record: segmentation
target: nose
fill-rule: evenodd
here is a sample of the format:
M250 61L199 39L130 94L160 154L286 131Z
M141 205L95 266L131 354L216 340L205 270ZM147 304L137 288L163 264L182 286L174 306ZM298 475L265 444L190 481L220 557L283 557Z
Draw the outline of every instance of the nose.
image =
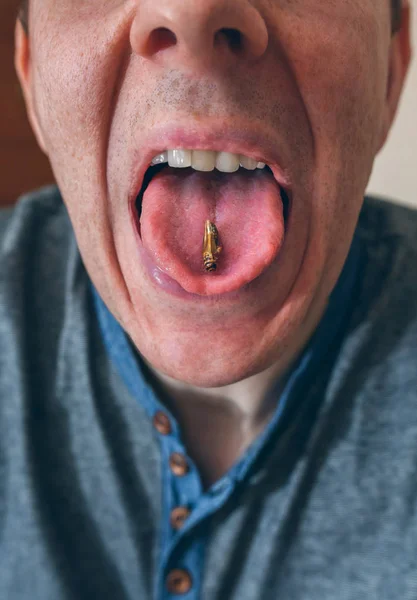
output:
M178 68L179 66L194 69L199 66L232 66L243 60L256 62L265 52L268 45L268 30L264 19L251 0L138 0L137 7L131 30L131 44L133 51L142 57L167 67Z

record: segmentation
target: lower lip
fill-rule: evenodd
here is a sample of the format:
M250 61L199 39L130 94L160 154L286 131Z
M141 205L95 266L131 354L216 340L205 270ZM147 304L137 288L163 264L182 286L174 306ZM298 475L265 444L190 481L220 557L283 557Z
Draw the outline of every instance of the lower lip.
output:
M130 204L130 210L132 225L137 242L138 251L141 263L144 267L154 287L167 293L182 299L195 300L208 302L222 298L222 300L234 300L254 287L253 281L238 290L224 294L218 295L201 295L189 293L172 278L156 265L150 254L143 246L140 234L140 222L136 207L136 200ZM285 213L285 236L287 236L290 223L292 197L287 194L288 205ZM275 260L261 275L254 280L258 282L274 266Z

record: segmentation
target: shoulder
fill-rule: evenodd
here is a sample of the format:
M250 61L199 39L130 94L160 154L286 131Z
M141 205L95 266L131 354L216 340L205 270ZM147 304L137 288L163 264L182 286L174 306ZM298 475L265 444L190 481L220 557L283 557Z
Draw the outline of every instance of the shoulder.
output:
M367 196L364 201L358 224L362 236L364 236L370 241L377 241L388 240L394 238L401 239L403 244L409 247L410 250L417 251L417 208L402 205L393 202L389 200L375 197Z
M382 199L366 197L359 219L357 230L357 234L364 250L363 263L363 275L366 279L367 287L373 287L374 296L377 289L385 298L392 297L403 307L408 305L417 311L417 209L393 203ZM376 299L381 296L376 293Z
M416 401L417 377L417 210L373 198L366 198L358 223L357 235L360 240L361 252L357 292L355 296L353 314L348 342L348 356L356 362L355 373L363 373L363 369L373 372L372 385L375 390L381 391L382 381L387 389L401 393L403 400L408 395L412 401Z
M36 294L36 288L42 288L42 292L46 295L49 289L56 288L64 275L63 270L69 253L74 245L74 235L68 214L58 189L54 186L50 186L26 195L22 196L14 207L0 211L0 288L4 291L5 287L24 282L25 288Z
M12 355L25 355L24 362L36 360L39 355L45 361L54 361L58 341L71 291L74 287L74 279L79 272L81 261L69 217L57 187L48 187L21 197L15 207L0 210L0 364L12 361ZM14 364L10 363L10 370Z
M69 219L58 189L54 186L49 186L20 197L15 206L0 210L0 256L3 271L6 261L12 259L16 260L29 252L34 259L34 250L39 249L39 245L47 245L59 235L65 235L69 233Z
M59 294L64 280L68 257L74 245L74 236L68 215L58 189L53 185L21 197L13 208L0 211L0 296L6 305L14 298L20 298L27 303L29 295L32 305L48 304Z

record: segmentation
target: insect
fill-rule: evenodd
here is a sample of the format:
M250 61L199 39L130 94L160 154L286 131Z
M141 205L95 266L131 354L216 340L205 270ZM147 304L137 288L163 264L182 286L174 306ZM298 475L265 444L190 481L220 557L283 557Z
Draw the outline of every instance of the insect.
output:
M222 250L222 246L219 246L218 231L215 225L210 221L206 219L205 225L203 247L203 261L204 267L207 272L214 272L217 268L217 261Z

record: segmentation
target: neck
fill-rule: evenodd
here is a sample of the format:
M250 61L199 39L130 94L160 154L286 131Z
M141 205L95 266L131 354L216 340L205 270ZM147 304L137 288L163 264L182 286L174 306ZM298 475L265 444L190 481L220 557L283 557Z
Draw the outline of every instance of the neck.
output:
M278 366L274 364L264 371L248 378L226 386L207 388L195 387L175 380L151 368L167 396L167 402L176 413L184 414L186 412L205 407L209 410L223 415L229 413L237 416L249 426L254 426L261 421L268 411L268 407L265 403L269 392L279 378Z
M265 370L255 375L227 386L208 388L196 387L173 379L161 373L147 363L156 380L156 384L160 389L166 405L174 415L179 424L187 451L199 470L204 485L208 486L222 476L230 468L262 431L275 412L278 400L292 367L314 332L327 306L327 302L313 311L285 357ZM273 387L275 394L269 393Z
M189 454L198 468L204 487L208 487L228 471L238 458L261 432L275 411L278 394L270 395L269 390L277 385L276 365L248 379L227 386L216 388L193 388L154 371L165 398L165 403L174 415L180 426L183 440ZM281 389L284 383L280 381L277 386Z

